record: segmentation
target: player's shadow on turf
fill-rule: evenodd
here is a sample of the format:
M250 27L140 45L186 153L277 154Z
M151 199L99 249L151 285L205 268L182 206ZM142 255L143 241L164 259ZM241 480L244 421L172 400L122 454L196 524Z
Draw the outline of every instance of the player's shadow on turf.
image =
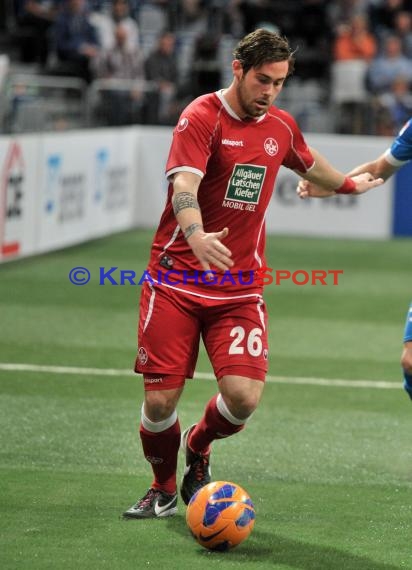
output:
M248 569L253 562L257 565L267 562L271 564L286 565L301 570L329 570L333 568L346 568L350 570L399 570L398 566L376 562L365 557L354 555L332 547L314 545L286 538L275 533L264 532L255 528L253 532L244 544L228 553L231 561L235 561L239 564L244 563ZM169 530L187 537L188 542L192 542L199 555L209 557L214 554L200 546L196 545L187 528L184 515L168 519ZM215 556L223 556L221 552Z

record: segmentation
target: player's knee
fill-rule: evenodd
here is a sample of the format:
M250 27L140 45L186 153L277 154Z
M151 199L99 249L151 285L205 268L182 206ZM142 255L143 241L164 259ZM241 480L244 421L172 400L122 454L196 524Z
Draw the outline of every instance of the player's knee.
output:
M402 353L401 360L401 365L403 369L407 374L412 375L412 350L408 349L404 349Z
M259 402L259 398L257 395L240 392L233 394L229 395L225 395L224 399L226 404L233 416L240 420L244 419L245 420L254 412L257 407Z
M221 379L220 384L220 390L225 403L230 413L236 418L240 420L245 420L254 412L258 405L263 391L264 383L244 377L228 376Z
M156 422L162 421L170 417L174 412L176 403L174 399L169 396L165 391L148 391L145 395L144 413L151 421Z

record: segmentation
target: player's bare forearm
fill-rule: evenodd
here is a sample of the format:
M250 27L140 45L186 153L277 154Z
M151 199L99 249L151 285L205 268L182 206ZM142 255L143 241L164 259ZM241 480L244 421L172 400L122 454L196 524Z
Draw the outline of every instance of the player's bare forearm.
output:
M308 172L300 174L304 179L324 190L326 195L332 193L343 184L345 177L343 173L336 169L315 149L311 148L311 153L315 160L315 164Z
M203 224L199 204L197 198L197 192L201 180L199 176L195 174L187 172L179 172L174 176L173 183L173 189L172 204L175 216L187 240L196 230L203 230Z
M199 176L195 174L186 172L180 172L175 175L173 182L173 186L174 190L172 198L173 209L177 220L186 240L190 246L194 254L206 271L210 270L210 264L212 264L222 271L226 271L232 267L233 263L230 250L221 243L221 240L225 238L229 231L227 227L218 232L204 232L202 218L197 196L198 188L201 180Z
M368 172L376 178L380 177L386 180L391 176L397 171L399 167L393 165L388 162L385 155L380 155L376 160L365 163L357 166L348 173L348 176L352 177L359 174L363 173Z
M315 166L307 173L299 173L305 179L300 181L297 188L297 192L300 198L304 199L310 197L324 198L333 196L337 193L342 193L361 194L380 185L384 182L383 178L375 178L373 174L366 170L362 170L362 172L353 176L353 172L348 176L337 170L332 166L328 162L317 150L310 149L315 159Z
M200 212L200 208L196 196L192 193L183 191L174 194L172 201L174 213L186 239L187 239L194 233L199 230L203 230L203 225Z

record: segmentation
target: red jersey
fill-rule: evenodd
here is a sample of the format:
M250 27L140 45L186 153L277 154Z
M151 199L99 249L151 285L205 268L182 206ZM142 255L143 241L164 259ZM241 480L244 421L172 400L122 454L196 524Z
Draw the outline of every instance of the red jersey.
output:
M254 272L265 265L264 255L265 239L265 214L274 189L275 179L281 165L302 172L308 171L314 165L314 160L299 128L291 115L272 106L269 112L257 119L241 120L229 106L220 91L201 96L188 105L183 112L175 129L166 168L167 177L179 171L189 171L197 174L202 178L198 191L198 199L205 232L216 232L228 226L229 232L223 243L231 250L234 263L230 274ZM153 278L170 270L185 273L202 272L202 267L187 243L177 223L171 202L174 187L169 183L167 202L153 241L149 270ZM224 290L244 289L226 280ZM206 286L210 293L217 288L222 291L219 284ZM187 286L193 290L193 281Z

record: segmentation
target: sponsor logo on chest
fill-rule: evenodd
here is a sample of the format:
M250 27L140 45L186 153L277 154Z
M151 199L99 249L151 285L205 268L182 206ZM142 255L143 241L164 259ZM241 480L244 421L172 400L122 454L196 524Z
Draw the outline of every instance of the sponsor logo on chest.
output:
M230 207L243 210L240 204L244 204L255 205L259 203L260 196L266 173L266 167L250 164L235 164L230 178L228 184L224 200L222 205L226 207ZM235 202L240 203L237 207L227 202ZM253 210L255 208L245 208Z

